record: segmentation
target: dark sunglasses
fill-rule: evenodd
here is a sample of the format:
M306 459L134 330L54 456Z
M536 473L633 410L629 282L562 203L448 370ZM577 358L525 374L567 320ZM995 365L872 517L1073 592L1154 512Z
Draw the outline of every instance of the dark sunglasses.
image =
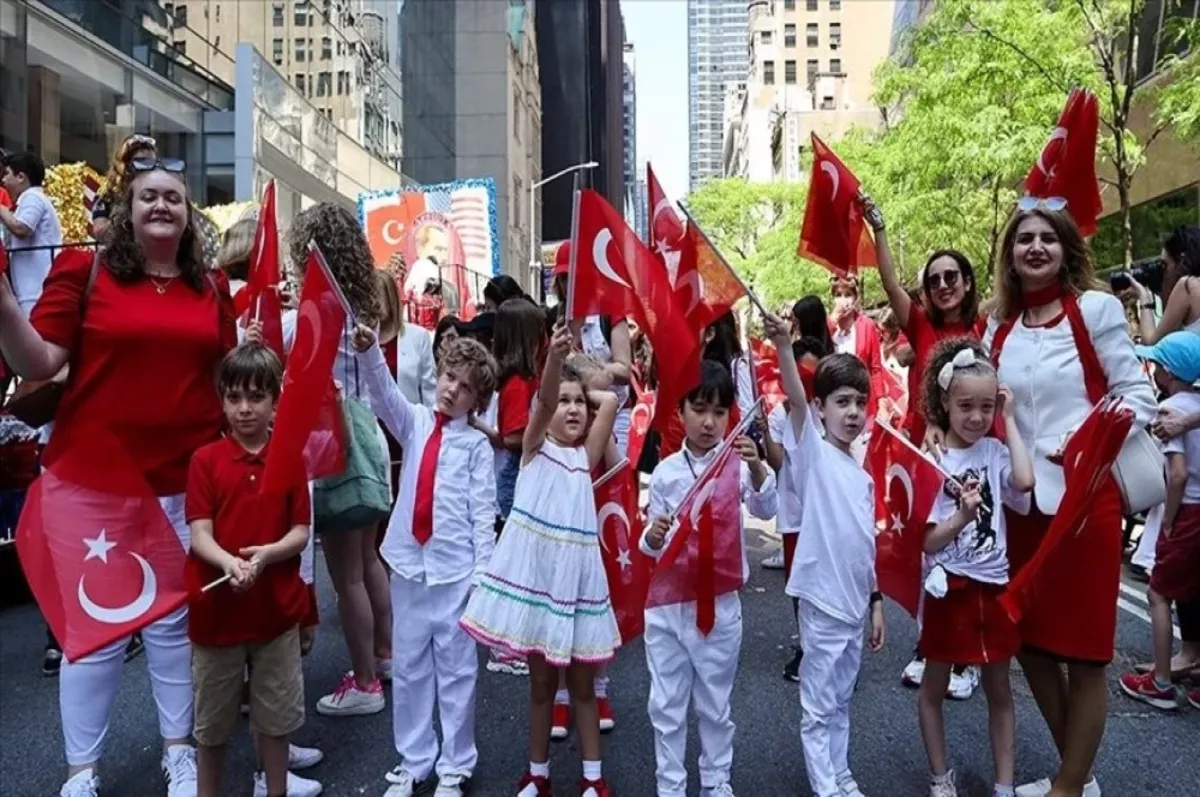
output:
M177 158L138 157L130 160L130 166L134 172L142 173L160 169L167 172L176 174L183 173L186 167L185 161Z
M958 270L950 270L942 272L928 275L926 279L927 285L930 290L936 290L944 285L948 289L954 288L959 282L961 274Z

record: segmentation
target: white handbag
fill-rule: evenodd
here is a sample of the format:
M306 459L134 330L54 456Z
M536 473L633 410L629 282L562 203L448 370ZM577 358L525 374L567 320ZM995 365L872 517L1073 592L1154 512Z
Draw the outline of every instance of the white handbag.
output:
M1138 514L1164 502L1166 498L1165 457L1160 444L1148 430L1142 429L1130 437L1123 446L1113 467L1113 473L1121 493L1126 515Z

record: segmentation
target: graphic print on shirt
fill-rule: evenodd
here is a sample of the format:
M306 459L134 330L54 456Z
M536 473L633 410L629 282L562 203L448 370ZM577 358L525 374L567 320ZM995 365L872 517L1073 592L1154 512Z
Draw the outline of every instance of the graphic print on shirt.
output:
M980 556L990 553L996 548L997 536L994 523L995 505L987 466L977 468L969 467L954 476L954 480L961 485L975 484L979 485L982 502L978 508L975 521L967 526L951 544L954 558L967 561L973 561ZM943 490L946 496L954 501L956 508L961 508L962 504L957 485L947 479L943 486ZM968 530L970 530L970 540L966 540Z

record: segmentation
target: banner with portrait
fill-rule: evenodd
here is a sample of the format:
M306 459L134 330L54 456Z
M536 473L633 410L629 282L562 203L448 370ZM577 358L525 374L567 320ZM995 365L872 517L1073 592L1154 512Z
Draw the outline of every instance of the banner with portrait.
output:
M441 184L410 186L399 189L361 194L358 201L359 213L376 266L402 269L404 273L403 298L409 305L423 308L416 321L424 326L444 314L452 314L467 320L474 315L476 302L481 300L484 284L500 271L500 241L497 224L495 182L490 178L474 178Z

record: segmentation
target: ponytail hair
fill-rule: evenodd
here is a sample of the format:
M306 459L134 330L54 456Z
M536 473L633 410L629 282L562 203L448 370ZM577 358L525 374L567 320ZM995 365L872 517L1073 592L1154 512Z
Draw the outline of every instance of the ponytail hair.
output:
M982 346L975 339L961 337L945 339L935 347L922 378L923 384L922 411L928 423L944 430L948 429L950 420L946 400L954 379L960 376L996 376L996 370Z

